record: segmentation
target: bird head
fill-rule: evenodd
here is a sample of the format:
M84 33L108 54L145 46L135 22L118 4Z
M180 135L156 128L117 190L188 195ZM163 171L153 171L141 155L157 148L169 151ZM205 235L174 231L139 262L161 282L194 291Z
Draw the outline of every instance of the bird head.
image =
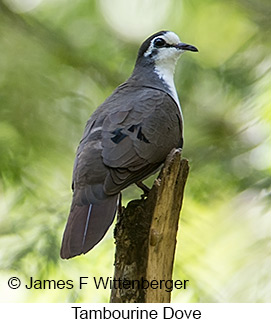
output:
M152 35L143 42L139 50L138 55L138 60L146 60L150 62L167 61L174 60L176 61L179 56L186 51L190 51L197 52L198 50L196 47L185 43L182 43L179 38L174 32L168 31L161 31Z
M177 60L181 54L187 51L197 52L198 50L196 47L185 43L182 43L179 38L174 32L168 31L161 31L152 35L143 42L139 50L136 64L148 66L149 65L153 65L159 69L159 66L167 66L167 69L174 70L175 65Z

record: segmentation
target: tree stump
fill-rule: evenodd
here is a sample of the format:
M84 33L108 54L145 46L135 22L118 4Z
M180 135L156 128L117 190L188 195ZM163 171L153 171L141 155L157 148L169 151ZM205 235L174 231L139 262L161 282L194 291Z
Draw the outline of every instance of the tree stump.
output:
M118 215L114 235L116 244L114 281L116 282L115 288L112 289L110 302L131 303L162 302L170 302L171 293L166 290L164 285L162 289L146 287L153 280L171 280L173 267L177 232L185 185L189 170L188 160L181 158L181 150L173 149L167 158L165 164L148 195L146 199L136 200L131 201L123 211Z

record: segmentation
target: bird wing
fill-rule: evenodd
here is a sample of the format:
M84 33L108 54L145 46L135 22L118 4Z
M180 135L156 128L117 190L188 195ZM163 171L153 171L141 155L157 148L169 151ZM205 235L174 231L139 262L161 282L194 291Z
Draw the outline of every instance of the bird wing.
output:
M109 195L117 194L124 188L135 182L143 179L157 170L173 147L180 147L182 139L182 121L178 106L168 94L160 90L151 88L133 87L124 84L117 89L92 115L88 122L82 139L78 148L74 167L73 184L76 188L74 198L79 204L94 203L105 198Z
M110 168L109 172L104 183L104 190L107 195L115 194L132 183L141 180L155 171L156 171L173 147L181 147L182 131L182 124L181 115L178 107L174 100L166 93L160 90L149 88L142 88L133 91L123 112L122 106L120 106L105 117L102 128L102 153L103 163Z

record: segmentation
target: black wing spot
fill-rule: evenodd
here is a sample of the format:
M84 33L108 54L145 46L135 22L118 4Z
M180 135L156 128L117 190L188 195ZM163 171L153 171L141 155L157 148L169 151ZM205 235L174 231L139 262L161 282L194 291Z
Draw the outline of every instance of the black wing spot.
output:
M133 133L139 126L141 124L138 124L130 126L127 130Z
M124 130L120 128L118 129L117 129L112 132L110 132L114 135L116 135L110 139L112 140L112 141L117 144L121 142L125 137L126 137L128 136L120 131Z
M140 141L142 141L146 143L151 143L149 141L142 132L142 127L140 127L138 132L137 137Z
M135 125L133 125L129 127L128 129L129 130L127 131L134 132L134 130L135 130L137 126Z

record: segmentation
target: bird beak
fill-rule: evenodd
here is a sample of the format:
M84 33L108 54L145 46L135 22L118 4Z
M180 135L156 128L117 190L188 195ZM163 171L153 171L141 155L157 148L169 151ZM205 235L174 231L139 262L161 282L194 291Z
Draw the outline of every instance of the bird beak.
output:
M179 43L174 46L178 49L180 49L185 51L189 51L198 52L198 49L194 46L184 43Z

